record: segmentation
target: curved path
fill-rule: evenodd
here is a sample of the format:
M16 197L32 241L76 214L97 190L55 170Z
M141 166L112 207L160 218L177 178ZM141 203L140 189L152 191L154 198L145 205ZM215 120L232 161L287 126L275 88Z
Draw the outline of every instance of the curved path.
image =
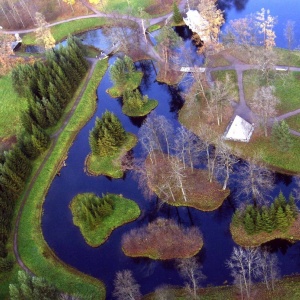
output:
M247 121L251 123L258 123L259 118L251 109L247 104L245 100L244 90L243 83L243 72L247 70L259 69L259 66L255 65L246 64L242 62L235 57L227 53L222 53L223 57L231 64L228 66L217 67L211 68L207 68L207 76L209 84L213 84L211 73L212 71L229 70L235 70L237 75L237 81L239 92L239 103L233 103L234 109L234 113L232 117L233 119L237 114L243 118ZM295 115L300 114L300 108L281 115L274 118L269 118L269 123L272 124L276 121L281 121L285 119ZM286 68L292 71L296 72L300 72L300 67L279 66L275 66L275 68ZM291 134L298 136L300 136L300 132L290 129Z
M97 60L95 59L89 59L91 65L83 86L79 94L76 99L72 108L67 115L60 129L58 130L51 136L52 140L51 146L48 150L47 154L44 158L38 169L35 173L30 182L23 197L18 213L15 224L14 228L13 237L13 248L14 254L18 263L22 269L26 271L32 275L34 275L32 271L28 268L22 260L19 254L18 249L18 232L20 221L23 211L25 205L32 188L50 156L55 148L60 133L64 130L72 116L80 101L82 96L85 91L89 81L90 80L95 68Z

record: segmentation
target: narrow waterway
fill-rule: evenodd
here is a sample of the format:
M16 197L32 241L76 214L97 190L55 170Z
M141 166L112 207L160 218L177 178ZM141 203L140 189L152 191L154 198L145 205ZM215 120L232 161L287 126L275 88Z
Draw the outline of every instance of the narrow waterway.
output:
M138 189L131 170L121 179L111 179L104 176L97 177L87 176L84 172L84 161L90 150L88 142L89 132L94 125L96 116L100 117L105 110L113 111L119 118L127 131L137 134L143 118L129 118L121 113L121 99L113 99L104 91L112 85L107 71L97 90L98 106L95 115L80 132L70 150L66 162L67 166L62 169L60 177L55 178L46 197L42 222L43 233L48 244L63 261L88 274L100 279L107 285L107 299L112 299L113 281L116 272L125 269L130 269L140 285L143 294L153 291L157 287L164 284L183 285L183 281L176 270L174 261L156 261L148 259L135 259L126 257L121 250L121 239L123 234L133 228L143 226L158 217L173 218L185 226L197 225L203 234L204 246L198 255L199 260L203 265L203 272L207 277L204 284L220 285L227 281L231 282L230 274L224 263L229 257L234 246L229 230L229 225L233 212L239 201L244 201L231 195L217 211L204 213L193 209L172 207L167 205L158 208L156 199L146 200ZM76 194L85 192L93 192L99 195L107 192L121 194L137 202L142 212L139 219L115 230L105 244L97 248L92 248L86 244L78 228L73 225L69 203ZM145 73L141 87L142 93L160 101L155 113L164 116L173 122L174 126L178 126L177 113L183 103L180 93L184 87L175 88L156 82L154 65L149 60L136 65ZM268 244L278 256L282 275L300 272L300 243L291 244L284 241L276 241ZM243 1L227 1L227 4L234 3L245 4L245 10L239 11L233 6L226 10L227 20L258 10L262 7L267 8L267 1L259 1L255 0ZM276 174L276 187L272 194L273 198L282 190L287 197L295 185L293 177ZM181 29L180 34L185 38L187 47L193 47L189 39L190 32ZM142 156L140 144L131 151L134 157ZM101 31L96 33L92 32L86 35L96 37L95 41L103 38ZM275 8L282 2L274 0L272 4L271 12L276 15ZM230 187L233 191L238 188L238 183L232 181ZM294 9L285 19L294 16ZM287 0L286 3L295 3L295 1ZM110 65L115 60L111 58Z

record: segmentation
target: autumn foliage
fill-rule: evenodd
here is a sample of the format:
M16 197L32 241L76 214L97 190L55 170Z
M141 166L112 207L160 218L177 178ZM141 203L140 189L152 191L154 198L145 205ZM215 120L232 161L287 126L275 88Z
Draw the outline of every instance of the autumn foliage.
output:
M194 256L195 254L199 252L203 245L202 235L197 227L185 228L179 225L173 219L167 219L159 218L144 227L132 229L131 231L123 235L122 240L122 249L127 256L136 257L148 257L154 259L163 259L186 258Z

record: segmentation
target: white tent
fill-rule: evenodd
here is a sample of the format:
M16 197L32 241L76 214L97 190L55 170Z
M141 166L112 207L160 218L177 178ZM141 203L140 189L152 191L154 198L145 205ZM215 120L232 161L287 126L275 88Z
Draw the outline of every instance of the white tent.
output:
M183 18L183 19L185 23L191 30L192 31L198 34L203 41L209 41L209 24L207 20L203 18L197 10L190 10L186 12L187 17L185 18Z
M223 136L224 139L245 142L249 142L250 139L254 129L254 125L248 122L239 116L237 114L234 119L228 126Z

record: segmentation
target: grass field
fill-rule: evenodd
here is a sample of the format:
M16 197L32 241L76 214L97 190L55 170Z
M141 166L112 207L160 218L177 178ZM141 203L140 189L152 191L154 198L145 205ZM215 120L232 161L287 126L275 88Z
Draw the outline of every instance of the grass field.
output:
M5 75L7 76L0 77L0 138L3 138L15 135L20 132L21 127L21 123L20 118L21 112L25 110L27 106L27 102L26 99L19 97L14 90L12 86L11 74Z
M68 22L51 27L51 32L56 42L58 42L66 38L69 34L73 35L84 31L96 28L98 28L106 24L107 20L106 18L96 17L98 18L94 18L90 17L92 18L81 19ZM32 45L36 43L35 40L35 34L33 33L27 33L29 34L25 34L22 38L22 44L25 45Z
M300 108L300 80L300 72L292 72L288 73L285 73L285 75L281 76L278 74L273 81L273 86L274 84L276 90L275 95L279 98L280 102L278 106L278 115L292 111ZM256 71L252 70L248 70L243 73L243 80L245 96L246 101L250 101L253 97L255 90L259 88L261 81L260 81Z

